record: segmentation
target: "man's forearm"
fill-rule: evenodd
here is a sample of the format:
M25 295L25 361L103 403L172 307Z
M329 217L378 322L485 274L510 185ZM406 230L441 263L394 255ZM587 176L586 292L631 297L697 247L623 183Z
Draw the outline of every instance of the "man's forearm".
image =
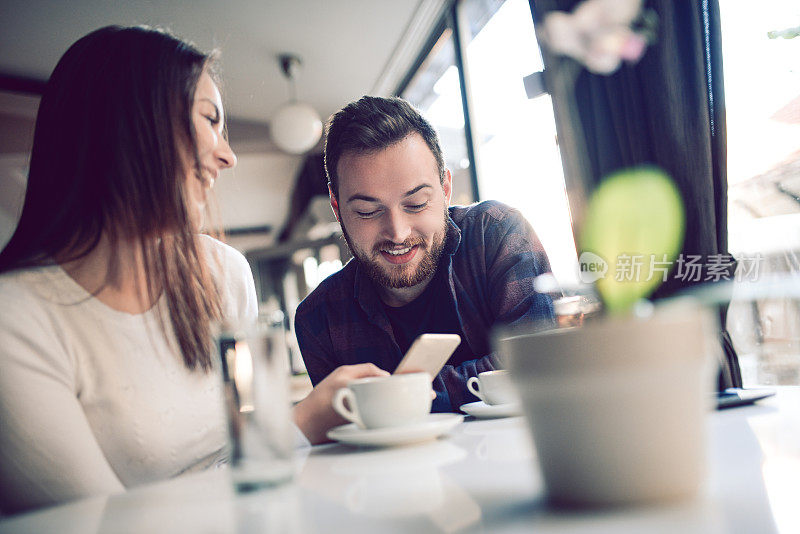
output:
M314 406L314 400L309 401L308 397L292 408L292 416L295 424L306 437L313 446L328 441L326 434L327 430L339 423L338 415L331 411L325 410L318 406Z

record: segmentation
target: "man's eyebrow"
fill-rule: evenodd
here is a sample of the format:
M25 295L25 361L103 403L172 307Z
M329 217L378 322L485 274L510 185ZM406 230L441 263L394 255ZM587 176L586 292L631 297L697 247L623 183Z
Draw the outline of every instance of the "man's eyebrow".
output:
M369 202L381 202L376 198L361 194L354 194L347 199L347 203L359 200ZM413 195L421 190L425 188L432 188L432 186L428 184L422 184L405 193L403 197L408 197Z
M354 202L357 200L362 200L365 202L380 202L380 200L374 197L367 196L367 195L356 194L347 199L347 202ZM433 190L433 186L429 184L421 184L416 187L410 191L406 191L403 195L405 197L409 197L427 187Z
M351 196L347 199L347 203L348 203L359 200L369 202L379 202L378 198L367 196L368 195L356 194Z
M432 190L432 186L428 184L422 184L405 193L404 196L407 197L411 196L416 193L425 188L431 188Z

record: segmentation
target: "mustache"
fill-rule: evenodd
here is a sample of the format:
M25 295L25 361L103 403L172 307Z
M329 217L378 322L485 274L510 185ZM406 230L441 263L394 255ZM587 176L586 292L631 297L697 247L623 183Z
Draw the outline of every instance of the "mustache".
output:
M378 244L373 247L373 252L378 253L383 249L405 248L410 247L417 245L422 246L420 247L425 248L425 244L424 240L420 237L416 237L414 238L409 238L405 240L401 243L397 243L390 241L384 241Z

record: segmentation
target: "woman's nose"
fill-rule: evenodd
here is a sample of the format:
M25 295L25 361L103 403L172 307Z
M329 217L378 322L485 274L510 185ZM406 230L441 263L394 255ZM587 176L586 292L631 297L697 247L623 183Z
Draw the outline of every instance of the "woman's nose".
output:
M232 168L236 166L237 162L237 158L230 146L227 139L221 136L220 142L215 152L215 156L220 164L220 168Z

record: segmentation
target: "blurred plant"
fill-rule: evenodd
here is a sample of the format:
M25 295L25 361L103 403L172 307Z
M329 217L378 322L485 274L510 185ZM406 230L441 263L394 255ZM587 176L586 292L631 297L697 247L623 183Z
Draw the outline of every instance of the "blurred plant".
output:
M592 195L579 241L581 252L580 268L582 273L593 263L604 262L607 269L595 278L595 286L609 314L629 314L640 300L649 296L666 278L667 272L677 257L683 242L685 222L683 203L679 191L668 175L658 167L645 166L620 170L606 177ZM658 263L664 270L653 267Z

